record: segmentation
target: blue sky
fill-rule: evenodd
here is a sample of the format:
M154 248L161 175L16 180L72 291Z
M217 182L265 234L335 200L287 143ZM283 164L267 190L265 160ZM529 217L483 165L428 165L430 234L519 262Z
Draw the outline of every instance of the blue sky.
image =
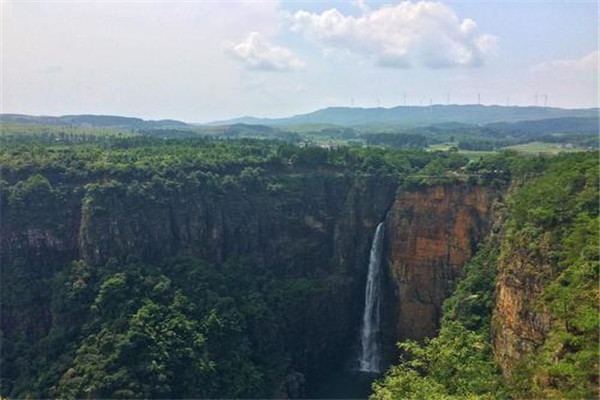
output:
M248 115L275 117L296 114L330 106L390 107L406 103L413 105L444 103L475 104L479 95L483 104L533 105L535 94L548 94L548 105L569 108L598 106L598 6L596 1L480 1L429 2L321 1L246 1L242 2L146 1L113 2L103 1L2 1L2 112L54 115L88 113L138 116L144 118L172 118L198 122Z

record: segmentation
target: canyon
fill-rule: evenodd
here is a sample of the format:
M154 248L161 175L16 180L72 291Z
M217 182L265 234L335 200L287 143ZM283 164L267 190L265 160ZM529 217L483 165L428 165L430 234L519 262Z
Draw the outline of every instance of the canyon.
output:
M526 234L514 246L509 244L513 203L507 200L524 182L478 182L451 180L416 183L399 175L380 173L349 173L330 169L298 170L291 168L270 172L242 171L236 179L227 175L216 180L212 174L187 174L168 179L127 175L69 178L55 173L6 175L8 184L3 186L1 235L3 296L1 319L4 349L3 377L7 394L49 396L80 390L86 364L81 359L96 336L106 335L103 317L115 322L109 328L121 336L132 311L102 316L108 289L139 313L148 302L165 301L159 294L173 286L174 299L185 293L210 308L184 311L210 325L212 311L236 321L230 333L209 333L207 348L217 361L225 360L220 345L231 334L237 340L228 344L235 355L239 346L248 346L247 364L261 372L238 392L223 392L228 384L216 385L207 395L298 397L336 397L335 393L318 390L345 380L331 372L359 370L371 374L366 378L350 377L368 390L370 381L398 360L397 341L433 339L439 332L445 302L465 274L464 268L485 242L502 243L493 301L491 336L495 359L506 380L510 380L524 359L545 344L555 319L547 309L536 305L553 273L551 260L544 256L552 246L541 240L532 254ZM37 364L53 367L32 392L29 386ZM56 358L35 358L54 342ZM113 396L109 385L92 393L92 397ZM223 304L235 304L241 308L230 315ZM253 379L262 384L261 392L252 392ZM189 265L202 265L201 269L188 276ZM227 325L215 316L219 329Z
M260 189L219 191L206 185L185 182L174 188L158 183L144 183L134 192L128 184L112 180L84 185L72 183L62 196L52 195L40 196L25 210L31 216L24 225L23 211L4 204L2 232L2 263L27 269L40 284L31 304L16 303L15 308L5 303L2 315L3 332L8 338L23 331L34 344L50 332L56 319L48 307L52 293L42 285L71 260L81 260L93 267L102 269L106 263L134 259L151 262L178 255L201 257L217 266L233 258L249 255L281 277L309 277L326 282L327 287L307 304L308 312L297 322L301 333L292 333L289 342L294 342L292 370L302 372L311 380L333 367L340 368L358 353L358 332L365 295L369 251L378 223L385 220L381 338L385 362L389 364L397 357L394 342L407 338L418 339L435 335L443 301L451 292L455 282L461 275L461 269L485 234L490 224L490 205L496 194L489 188L464 184L438 185L403 190L390 176L350 178L342 175L287 176L285 189L274 193Z

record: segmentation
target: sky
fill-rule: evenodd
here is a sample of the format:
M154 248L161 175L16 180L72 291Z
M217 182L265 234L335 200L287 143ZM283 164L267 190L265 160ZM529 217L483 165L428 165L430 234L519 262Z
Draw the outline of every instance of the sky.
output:
M400 105L459 104L544 105L568 108L598 107L598 2L561 0L449 1L173 1L57 1L1 0L1 112L40 115L103 114L133 116L148 119L177 119L189 122L204 122L243 116L272 117L290 116L330 106L389 107Z

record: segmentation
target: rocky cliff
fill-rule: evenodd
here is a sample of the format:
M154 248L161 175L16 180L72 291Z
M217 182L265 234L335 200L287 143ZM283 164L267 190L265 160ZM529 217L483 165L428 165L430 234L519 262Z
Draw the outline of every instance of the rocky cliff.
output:
M486 234L489 228L491 219L491 205L494 198L493 192L485 187L460 184L432 186L400 193L392 205L386 224L388 250L387 254L389 273L393 286L394 296L397 300L395 308L395 340L416 339L434 336L440 321L442 302L451 292L465 262L473 255L477 245Z
M533 352L544 340L550 327L551 316L548 310L539 306L539 297L548 281L548 275L552 275L553 268L547 255L551 249L547 240L539 240L540 252L530 252L532 236L519 237L508 231L514 231L514 226L506 226L507 220L510 220L510 215L503 215L510 211L510 205L505 203L502 217L498 218L502 223L496 237L502 248L497 267L498 273L495 284L495 299L492 318L492 338L495 356L505 378L509 377L520 359L524 356ZM513 199L526 181L515 181L507 193L508 199Z
M600 323L598 305L600 294L598 288L599 259L598 248L598 157L593 154L580 154L553 159L553 165L542 173L520 181L515 180L508 194L508 216L501 236L495 301L492 319L492 341L496 360L507 382L524 398L598 398L598 327Z
M492 341L495 357L507 383L514 389L516 398L598 398L598 327L600 323L598 304L600 297L598 283L600 267L598 250L598 213L599 180L598 155L581 153L554 158L547 170L520 180L515 179L507 196L508 215L501 234L495 302L492 319Z
M551 322L551 315L548 310L539 306L539 298L547 284L548 278L544 276L543 271L550 272L552 268L547 260L542 258L534 259L523 254L515 253L500 258L498 268L499 273L496 283L496 299L493 314L493 328L492 332L495 355L505 377L509 377L519 360L524 356L530 354L543 343L550 328Z
M397 191L397 183L393 177L357 176L326 173L279 176L276 185L254 180L217 187L206 181L190 180L182 182L105 180L82 185L64 186L62 195L54 189L23 209L16 209L4 204L3 212L9 222L2 225L3 262L11 266L2 273L18 269L21 276L35 275L37 292L30 302L10 301L3 303L2 326L8 339L26 330L32 343L43 338L53 327L53 317L48 307L52 294L46 285L55 273L72 260L80 259L100 270L113 259L121 262L138 259L148 263L178 255L198 257L218 266L235 257L250 257L282 278L309 278L323 281L324 287L290 318L288 345L293 356L292 369L308 374L309 380L355 354L361 312L364 301L364 286L369 249L377 223L383 220L387 212L385 244L387 270L383 308L383 342L388 358L395 354L394 342L407 338L418 339L435 335L440 319L442 302L450 294L463 266L489 229L494 192L490 188L465 184L447 184ZM32 218L25 224L19 224L32 209L39 211L39 218Z
M322 282L323 290L317 290L304 308L290 317L288 344L293 358L292 369L314 376L347 358L354 350L364 293L363 289L370 243L377 223L382 220L394 199L397 183L393 177L359 177L319 172L278 177L276 186L259 181L234 182L228 187L216 187L205 181L168 182L108 180L86 184L63 183L62 193L58 193L57 182L49 182L49 192L20 208L3 203L2 246L3 282L15 288L27 287L27 292L4 297L2 304L2 330L8 342L21 340L23 332L28 343L34 343L47 336L53 327L51 283L56 273L73 260L84 260L88 265L101 269L113 259L120 263L135 259L154 264L167 257L183 255L201 258L218 267L230 259L249 257L283 279L308 278Z

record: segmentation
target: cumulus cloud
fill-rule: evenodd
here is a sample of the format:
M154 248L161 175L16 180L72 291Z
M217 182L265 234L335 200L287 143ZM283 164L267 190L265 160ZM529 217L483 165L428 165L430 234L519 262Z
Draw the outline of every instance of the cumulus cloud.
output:
M537 64L532 67L532 71L537 72L580 71L578 72L589 71L598 71L598 63L600 52L598 51L593 51L579 59L574 59L554 60Z
M432 2L419 2L415 3L406 1L395 5L385 6L375 10L363 9L363 14L358 17L343 14L334 8L319 14L306 11L298 11L292 16L293 30L304 33L327 48L335 48L371 58L380 66L396 68L405 68L418 64L433 68L466 67L476 67L482 65L488 56L494 53L498 39L493 36L480 33L476 23L470 19L460 19L452 9L442 3Z
M230 54L245 65L249 69L269 71L286 71L295 70L304 67L305 63L297 58L289 49L269 43L262 35L257 32L251 32L240 43L231 45L227 49Z

